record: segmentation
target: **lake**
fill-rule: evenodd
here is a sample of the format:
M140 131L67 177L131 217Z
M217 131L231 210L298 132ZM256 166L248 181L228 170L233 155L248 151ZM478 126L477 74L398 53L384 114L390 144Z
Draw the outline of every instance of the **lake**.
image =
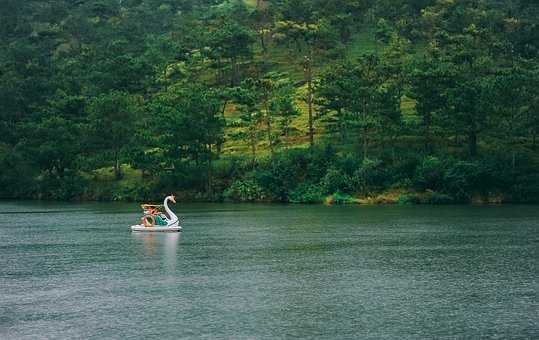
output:
M74 338L171 339L268 339L291 338L345 339L458 338L539 338L539 206L348 206L177 204L173 207L180 217L184 231L179 234L133 234L128 227L140 219L138 204L94 203L77 204L0 201L0 339Z

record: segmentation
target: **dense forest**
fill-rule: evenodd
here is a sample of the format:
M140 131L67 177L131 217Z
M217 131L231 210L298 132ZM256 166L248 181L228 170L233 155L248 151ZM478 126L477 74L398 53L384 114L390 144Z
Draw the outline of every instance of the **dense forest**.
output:
M531 0L226 0L0 0L0 197L72 200L153 200L173 191L183 200L366 203L464 203L539 202L539 4Z

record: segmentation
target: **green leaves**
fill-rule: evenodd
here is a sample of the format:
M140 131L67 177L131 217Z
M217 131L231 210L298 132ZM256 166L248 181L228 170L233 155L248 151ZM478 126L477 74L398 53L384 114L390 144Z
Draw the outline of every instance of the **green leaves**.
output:
M132 143L136 143L135 135L137 127L137 123L140 118L141 98L122 91L111 91L111 92L100 95L90 100L87 107L88 117L88 125L90 132L88 135L88 149L92 150L98 163L113 165L118 179L122 176L120 162Z
M148 108L150 114L149 118L151 123L150 127L154 133L157 145L164 149L169 164L175 164L183 159L195 160L201 156L210 157L212 145L216 145L222 142L224 123L220 115L221 102L218 91L205 88L202 84L191 84L179 83L156 95L150 102Z
M370 136L374 131L399 120L400 114L399 108L400 98L394 84L385 72L381 60L372 54L361 58L356 62L346 62L328 70L323 75L317 86L317 91L319 99L319 104L327 114L334 115L336 119L335 123L340 132L342 138L346 137L348 127L355 127L362 144L363 151L365 158Z

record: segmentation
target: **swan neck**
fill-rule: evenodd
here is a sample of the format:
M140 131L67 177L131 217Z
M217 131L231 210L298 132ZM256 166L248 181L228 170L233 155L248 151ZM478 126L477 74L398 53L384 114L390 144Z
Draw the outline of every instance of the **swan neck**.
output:
M166 211L171 221L177 220L177 216L173 213L171 209L169 208L168 203L169 198L167 197L164 202L165 211Z

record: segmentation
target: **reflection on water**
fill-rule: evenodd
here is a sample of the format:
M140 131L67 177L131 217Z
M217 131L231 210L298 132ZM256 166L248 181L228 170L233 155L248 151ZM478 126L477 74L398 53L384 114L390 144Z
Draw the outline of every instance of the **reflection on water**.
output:
M179 244L180 238L180 233L168 233L165 235L163 235L165 239L164 243L165 253L165 262L167 266L168 266L170 270L174 270L176 267L177 249Z
M142 246L144 255L150 257L163 255L163 259L167 269L173 272L175 270L176 264L177 252L181 233L153 233L135 232L131 234Z

